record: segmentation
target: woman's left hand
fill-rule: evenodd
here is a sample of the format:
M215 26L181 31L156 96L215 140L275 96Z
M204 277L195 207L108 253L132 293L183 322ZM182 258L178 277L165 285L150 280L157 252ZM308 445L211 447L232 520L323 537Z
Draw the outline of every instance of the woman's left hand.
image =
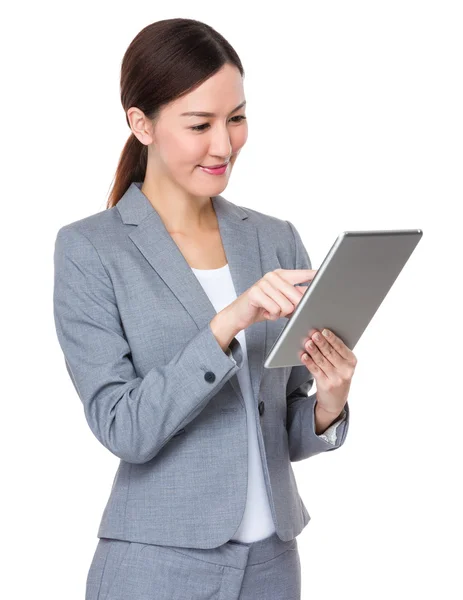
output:
M347 400L351 382L357 362L356 356L332 331L324 329L328 336L322 334L315 329L309 333L309 337L304 340L305 353L300 354L301 361L313 375L316 382L317 389L316 394L318 404L328 413L340 414ZM302 357L309 355L306 360Z

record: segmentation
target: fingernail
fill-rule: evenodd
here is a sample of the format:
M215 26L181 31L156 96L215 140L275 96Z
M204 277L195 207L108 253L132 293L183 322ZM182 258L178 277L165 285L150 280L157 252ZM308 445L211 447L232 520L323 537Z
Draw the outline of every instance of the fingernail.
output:
M322 333L325 337L329 337L329 331L327 329L323 329Z

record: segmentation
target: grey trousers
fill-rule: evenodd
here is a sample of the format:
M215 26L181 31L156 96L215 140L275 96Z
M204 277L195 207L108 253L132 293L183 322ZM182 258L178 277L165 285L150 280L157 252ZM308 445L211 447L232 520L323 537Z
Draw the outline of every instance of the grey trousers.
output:
M230 541L217 548L209 549L183 548L140 543L100 537L87 575L85 600L301 600L301 568L296 538L287 542L281 541L275 533L268 538L247 544Z

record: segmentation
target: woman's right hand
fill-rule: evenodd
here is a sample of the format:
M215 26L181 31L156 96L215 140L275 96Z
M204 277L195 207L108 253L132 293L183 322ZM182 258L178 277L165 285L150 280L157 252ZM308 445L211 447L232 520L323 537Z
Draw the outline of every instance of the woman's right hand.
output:
M282 317L290 317L299 303L308 286L295 286L296 283L311 282L316 274L317 270L305 269L288 269L278 268L265 274L265 275L227 307L228 318L238 332L254 323L266 320L274 321Z

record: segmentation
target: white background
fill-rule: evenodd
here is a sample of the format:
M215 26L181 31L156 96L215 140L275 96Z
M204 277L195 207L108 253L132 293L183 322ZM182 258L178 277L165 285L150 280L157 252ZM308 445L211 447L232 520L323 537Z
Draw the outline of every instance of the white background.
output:
M350 392L351 425L342 449L293 464L300 492L313 519L298 538L302 567L302 598L425 599L463 598L463 585L457 576L462 564L462 354L461 231L463 132L463 22L460 1L328 1L318 2L250 3L182 2L137 2L21 3L1 11L2 110L2 224L3 320L2 543L5 553L0 593L3 598L83 599L85 580L97 541L97 530L119 460L92 435L66 370L54 328L52 308L53 254L56 231L63 225L103 210L121 150L130 133L119 98L120 63L128 44L143 27L156 20L181 16L203 20L224 35L237 51L244 65L249 136L223 195L231 202L294 222L317 269L339 233L344 230L421 228L425 234L354 351L359 361Z

